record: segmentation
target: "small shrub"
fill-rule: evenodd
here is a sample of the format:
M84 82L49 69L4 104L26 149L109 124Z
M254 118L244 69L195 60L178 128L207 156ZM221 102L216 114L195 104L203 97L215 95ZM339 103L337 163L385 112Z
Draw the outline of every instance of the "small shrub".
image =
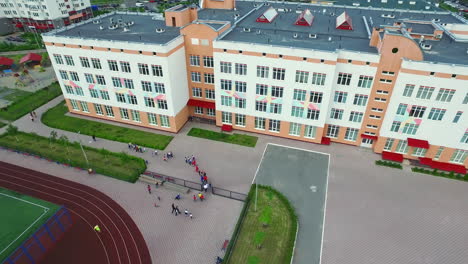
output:
M388 167L401 169L403 168L401 164L393 162L386 161L382 160L378 160L374 163L377 165L382 166L386 166Z

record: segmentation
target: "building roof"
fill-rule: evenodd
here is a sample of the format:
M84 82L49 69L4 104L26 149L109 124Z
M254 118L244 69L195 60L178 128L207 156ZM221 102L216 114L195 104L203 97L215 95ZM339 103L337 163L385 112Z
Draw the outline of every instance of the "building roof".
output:
M336 19L336 27L337 29L341 29L352 30L352 20L350 16L345 11L342 13Z
M259 16L256 21L259 22L271 23L278 15L278 11L272 7L270 7L264 11L264 13Z
M416 23L408 22L404 22L404 25L405 23L407 29L410 28L412 28L412 33L429 34L433 34L435 29L433 25L432 24Z
M438 11L443 11L435 5L436 1L416 0L312 0L311 3L320 3L326 5L339 5L359 7L365 7L384 8L389 9L412 10Z
M40 62L42 60L42 56L38 54L34 53L28 53L28 54L21 58L19 62L22 63L28 62L31 61Z
M11 66L13 64L14 60L6 57L0 57L0 65L5 66Z
M307 9L303 11L302 11L295 22L295 25L298 25L311 26L313 21L314 17L310 11L311 10Z

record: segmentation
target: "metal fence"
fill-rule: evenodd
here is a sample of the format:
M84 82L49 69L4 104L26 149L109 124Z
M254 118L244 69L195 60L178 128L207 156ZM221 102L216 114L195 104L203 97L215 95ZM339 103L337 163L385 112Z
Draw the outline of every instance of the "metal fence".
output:
M212 192L213 194L241 201L245 201L247 197L247 195L245 194L232 191L212 186Z
M39 262L48 250L51 249L54 245L72 225L72 220L69 211L64 207L62 207L52 216L31 236L22 243L3 263L6 264L33 263Z
M168 182L182 186L199 191L201 191L203 186L199 183L194 182L166 175L149 171L145 171L143 174L154 178L163 181Z

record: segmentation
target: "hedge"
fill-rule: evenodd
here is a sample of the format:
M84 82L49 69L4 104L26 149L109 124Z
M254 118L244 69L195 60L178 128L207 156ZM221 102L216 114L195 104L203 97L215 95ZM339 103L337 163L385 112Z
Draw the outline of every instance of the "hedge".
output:
M412 170L414 172L432 175L435 176L463 181L468 181L468 173L464 175L459 173L454 173L453 171L449 172L443 172L439 171L436 169L428 169L417 167L413 167Z
M376 162L375 160L375 164L380 166L384 166L388 167L401 169L403 168L401 164L393 162L381 160L377 160Z

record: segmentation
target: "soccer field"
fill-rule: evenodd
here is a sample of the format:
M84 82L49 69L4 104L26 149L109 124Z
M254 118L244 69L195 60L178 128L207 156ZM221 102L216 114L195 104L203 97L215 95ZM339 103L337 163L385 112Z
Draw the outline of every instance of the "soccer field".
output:
M14 192L0 187L0 263L4 261L23 241L29 237L55 213L60 207L57 205L41 200Z

